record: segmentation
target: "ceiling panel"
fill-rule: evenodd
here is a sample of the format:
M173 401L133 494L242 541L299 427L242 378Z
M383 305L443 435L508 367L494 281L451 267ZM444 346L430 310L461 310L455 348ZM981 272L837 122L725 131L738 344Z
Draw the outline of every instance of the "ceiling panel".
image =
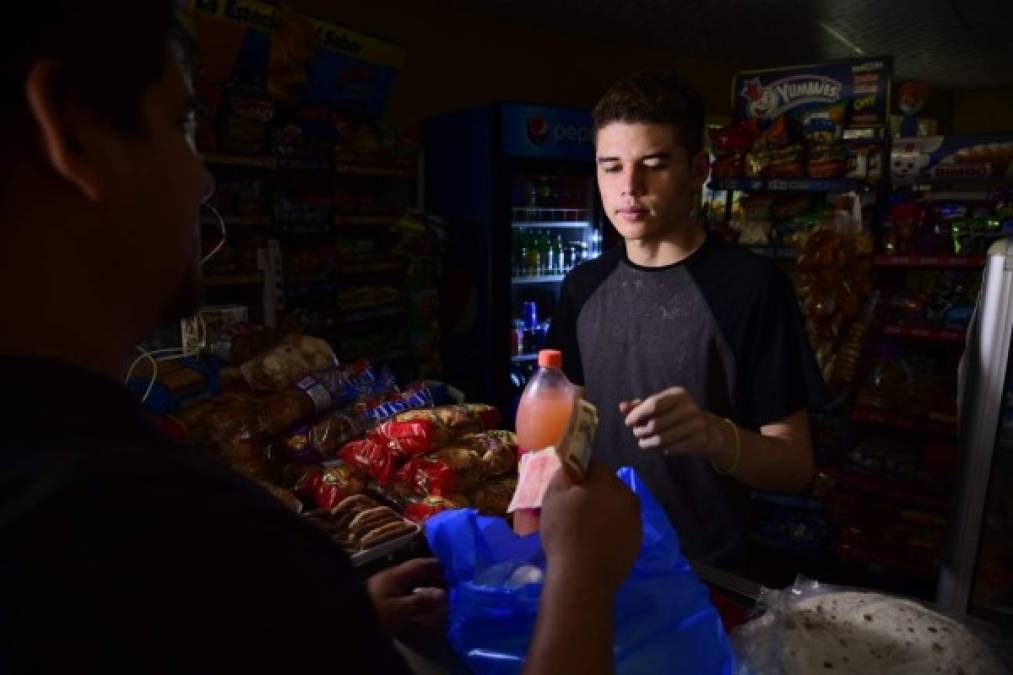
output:
M477 0L488 11L549 26L565 32L579 32L601 41L603 49L632 42L670 50L674 53L762 67L859 56L893 55L898 79L920 79L944 88L979 89L1013 85L1013 1L981 0L721 0L686 2L679 0Z

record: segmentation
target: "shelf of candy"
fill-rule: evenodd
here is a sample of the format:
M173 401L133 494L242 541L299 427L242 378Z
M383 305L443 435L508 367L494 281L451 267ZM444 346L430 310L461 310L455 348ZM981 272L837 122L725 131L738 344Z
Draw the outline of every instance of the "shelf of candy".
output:
M268 158L271 146L271 126L275 116L275 106L272 100L261 92L252 89L230 86L222 86L201 82L195 85L198 118L197 145L203 151L209 153L230 153Z
M363 360L339 365L329 344L323 340L239 324L213 341L203 359L167 365L158 378L157 410L163 427L240 473L259 483L266 491L328 532L359 563L390 549L384 545L407 545L420 532L417 524L442 509L470 506L504 516L516 481L517 443L511 432L494 431L499 415L493 407L479 404L437 405L428 382L400 387L391 372ZM147 387L141 376L131 389L142 393Z
M392 126L380 123L372 124L361 124L346 118L335 118L337 132L334 149L334 168L337 173L352 175L411 178L417 174L417 162L420 146L416 140L400 132Z
M981 280L979 271L975 270L922 268L905 270L885 291L879 318L887 335L961 343L972 315L979 292Z
M276 118L271 137L272 154L278 159L280 169L295 169L330 170L333 157L333 150L337 137L335 117L331 109L315 106L301 106L294 109L281 111Z
M858 141L843 141L846 105L836 104L817 108L807 108L799 115L782 115L761 133L754 119L709 131L712 149L715 156L711 171L713 189L791 192L850 192L874 185L883 178L885 150L882 143L874 140Z
M1003 189L995 192L993 200L986 202L922 202L915 193L895 196L884 224L879 248L882 257L876 261L880 264L939 266L981 266L981 258L995 239L1013 234L1013 190Z

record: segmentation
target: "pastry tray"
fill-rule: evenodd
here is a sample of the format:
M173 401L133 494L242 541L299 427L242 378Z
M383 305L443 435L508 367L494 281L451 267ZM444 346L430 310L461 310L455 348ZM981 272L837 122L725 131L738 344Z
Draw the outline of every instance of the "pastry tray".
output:
M401 550L411 544L421 533L421 527L417 524L405 520L413 526L413 531L379 545L350 555L351 563L356 567L362 566L385 557Z

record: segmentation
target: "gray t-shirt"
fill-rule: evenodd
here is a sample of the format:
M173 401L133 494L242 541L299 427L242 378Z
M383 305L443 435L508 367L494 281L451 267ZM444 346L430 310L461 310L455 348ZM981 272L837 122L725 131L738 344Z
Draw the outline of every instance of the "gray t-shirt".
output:
M633 466L668 513L687 556L718 562L733 555L739 543L748 510L748 492L739 482L719 476L702 455L665 457L657 451L640 449L617 408L620 401L646 397L676 385L685 388L705 411L730 419L751 430L786 417L823 398L822 382L804 332L799 310L787 278L771 262L710 235L702 247L678 264L655 268L640 267L628 261L622 244L572 271L564 280L548 343L564 352L564 371L572 382L585 385L587 399L598 407L600 424L595 443L595 457L613 468Z

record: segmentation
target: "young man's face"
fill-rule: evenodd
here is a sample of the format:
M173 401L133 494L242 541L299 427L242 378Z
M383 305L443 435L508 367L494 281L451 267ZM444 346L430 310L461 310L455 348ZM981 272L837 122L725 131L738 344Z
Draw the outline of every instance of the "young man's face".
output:
M196 311L201 299L199 207L213 188L213 181L196 152L193 137L193 89L173 51L162 79L150 87L143 98L141 111L147 133L139 140L112 133L105 163L109 190L102 207L107 211L110 230L104 244L109 245L108 274L124 279L126 287L118 291L133 294L132 301L152 312L154 320L171 321Z
M606 213L625 241L650 241L671 233L685 226L692 203L693 192L699 190L706 175L705 156L690 158L685 147L677 141L675 130L670 124L612 122L598 130L596 144L598 186Z

